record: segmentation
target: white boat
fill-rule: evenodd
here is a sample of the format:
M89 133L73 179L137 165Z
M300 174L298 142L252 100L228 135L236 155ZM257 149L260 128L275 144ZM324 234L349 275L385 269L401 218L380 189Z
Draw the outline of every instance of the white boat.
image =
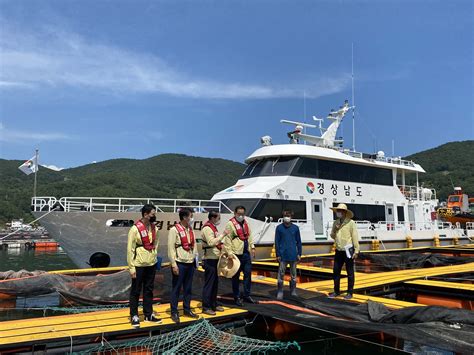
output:
M178 219L177 211L183 206L192 207L195 212L194 230L200 230L210 210L221 211L223 222L231 217L233 209L238 205L245 205L257 248L257 257L270 257L273 245L275 228L280 222L282 209L289 208L295 212L294 222L300 227L304 254L327 252L331 250L334 241L328 236L335 216L329 208L344 202L354 212L359 232L362 249L383 248L389 249L407 247L407 239L412 241L413 246L442 245L465 242L474 237L474 229L470 225L466 231L459 226L437 220L435 210L438 205L435 190L419 186L418 174L425 172L419 164L396 157L386 157L384 153L366 154L343 148L341 140L336 139L337 130L345 114L351 109L346 101L337 111L332 110L327 118L331 123L327 129L321 127L322 120L314 117L315 125L283 120L282 123L295 125L295 129L288 133L290 143L273 145L270 136L261 137L261 146L246 159L247 167L238 181L232 186L215 194L210 201L154 198L64 197L37 197L32 199L32 210L35 215L79 267L89 267L90 256L98 251L111 257L111 265L126 265L127 234L130 227L140 216L139 210L144 203L154 203L158 210L157 223L159 230L161 254L166 258L167 232ZM416 185L408 187L405 183L406 174L416 174ZM320 130L320 135L309 135L304 132L305 128Z

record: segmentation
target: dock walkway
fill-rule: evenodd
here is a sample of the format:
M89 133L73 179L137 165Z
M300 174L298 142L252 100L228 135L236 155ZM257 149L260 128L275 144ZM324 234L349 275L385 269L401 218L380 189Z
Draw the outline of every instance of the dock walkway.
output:
M0 339L0 349L15 346L25 346L63 340L72 342L76 339L87 337L99 337L113 335L126 335L130 336L134 333L140 333L152 331L168 330L177 326L171 319L169 304L154 305L154 313L163 319L161 324L141 321L141 329L134 329L130 324L128 308L122 309L90 312L71 315L66 315L7 321L1 322ZM193 300L191 306L198 315L211 321L216 321L244 316L247 312L246 310L226 307L224 312L219 312L214 316L202 314L201 303ZM180 326L194 322L197 320L182 315Z

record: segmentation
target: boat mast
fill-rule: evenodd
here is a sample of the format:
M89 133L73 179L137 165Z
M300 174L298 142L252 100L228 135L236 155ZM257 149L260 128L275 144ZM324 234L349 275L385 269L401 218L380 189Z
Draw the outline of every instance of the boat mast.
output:
M355 147L355 111L354 90L354 45L352 41L351 61L351 70L352 90L352 135L353 133L352 142L352 149L355 153L356 148Z
M303 93L304 95L303 99L304 108L303 112L304 116L303 115L304 119L304 123L307 123L306 118L306 91L305 89ZM305 124L304 128L304 132L306 135L307 131L307 127ZM304 141L305 146L306 145L306 141Z

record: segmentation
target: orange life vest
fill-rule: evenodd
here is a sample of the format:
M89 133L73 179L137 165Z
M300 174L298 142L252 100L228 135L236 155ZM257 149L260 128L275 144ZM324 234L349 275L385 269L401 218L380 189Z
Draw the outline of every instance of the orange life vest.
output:
M177 245L177 247L181 247L186 251L191 251L194 247L195 240L193 231L190 227L189 232L190 238L190 242L188 242L187 233L186 235L186 230L181 224L177 223L175 226L179 234L181 245Z
M241 225L234 216L230 221L232 222L237 232L237 235L239 239L243 241L248 240L248 239L250 235L249 228L247 223L244 219L243 227L243 229Z
M136 226L139 232L142 242L142 247L149 251L153 250L156 238L156 229L154 225L152 223L152 241L150 242L147 229L143 222L139 220L135 222L135 226Z
M203 228L205 227L209 227L214 233L214 235L217 239L218 235L218 231L217 228L214 224L209 221L208 221L204 224ZM220 250L222 249L222 244L224 243L219 243L219 244L215 246ZM210 247L204 247L204 249L214 248L209 246Z

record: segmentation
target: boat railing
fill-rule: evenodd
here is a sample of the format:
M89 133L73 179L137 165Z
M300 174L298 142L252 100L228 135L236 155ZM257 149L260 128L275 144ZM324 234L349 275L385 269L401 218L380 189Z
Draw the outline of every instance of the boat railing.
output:
M50 211L58 207L58 202L56 198L54 197L33 197L32 200L32 211Z
M291 222L295 224L304 224L308 223L308 220L304 219L291 219ZM279 224L283 223L283 218L279 218L277 221L278 225Z
M400 192L404 195L406 199L411 200L420 200L424 201L435 200L437 199L436 190L432 188L428 188L419 186L401 185L397 185L400 190Z
M458 228L458 226L454 225L450 222L445 222L437 220L433 222L436 224L437 229L449 229Z
M337 149L340 151L352 157L359 158L372 162L383 162L396 165L408 167L415 167L415 163L413 162L414 161L401 159L400 157L387 157L383 156L371 155L369 156L361 152L354 151L347 149Z
M416 231L444 229L449 229L458 228L458 226L454 226L449 222L442 222L435 220L436 221L416 222L402 221L398 222L390 221L380 221L375 223L368 221L355 221L357 226L358 230L363 231L401 231L405 232L412 231ZM328 231L333 226L331 221L328 225Z
M359 221L355 221L356 225L358 229L369 230L371 229L372 222L363 220L357 220Z
M343 154L344 153L352 157L359 158L363 158L363 153L355 151L347 150L343 150Z
M180 208L186 207L191 209L196 212L203 212L216 211L226 213L233 213L222 201L182 199L152 198L128 198L106 197L63 197L58 200L54 197L32 197L32 210L36 212L56 210L68 212L76 211L93 212L138 212L144 204L150 203L155 205L158 212L169 212L174 213L178 212Z
M412 161L406 160L396 157L378 157L375 159L370 159L368 160L376 161L380 161L392 164L394 164L409 167L415 167L415 163Z

